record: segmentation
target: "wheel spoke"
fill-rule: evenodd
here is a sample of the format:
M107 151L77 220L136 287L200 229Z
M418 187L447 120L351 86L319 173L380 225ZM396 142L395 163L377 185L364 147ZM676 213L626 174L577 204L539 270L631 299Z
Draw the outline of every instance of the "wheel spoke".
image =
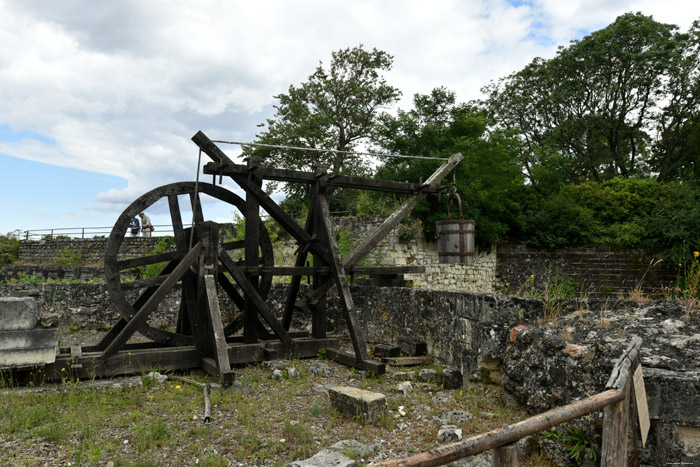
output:
M168 197L168 202L173 229L176 247L180 251L185 251L187 247L187 239L183 227L182 219L180 211L178 198L177 194L170 194Z

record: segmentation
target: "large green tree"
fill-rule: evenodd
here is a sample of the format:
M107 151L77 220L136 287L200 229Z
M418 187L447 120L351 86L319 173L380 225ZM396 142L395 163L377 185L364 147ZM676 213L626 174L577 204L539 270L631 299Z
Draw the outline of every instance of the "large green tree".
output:
M640 13L627 13L607 27L559 49L555 57L548 60L537 58L523 69L486 87L486 107L499 126L514 132L519 136L521 145L519 156L524 172L535 185L546 172L559 171L564 181L574 182L586 179L601 181L620 176L625 178L657 171L661 179L669 177L676 165L687 166L687 160L693 156L685 145L687 135L693 133L698 112L697 81L698 57L696 24L687 35L678 33L676 26L658 22Z
M321 63L306 81L297 86L290 85L288 91L275 96L278 101L275 115L263 124L264 129L257 137L257 142L272 145L281 145L317 149L331 149L339 151L352 151L360 145L372 142L379 112L396 102L400 95L400 91L386 82L383 74L392 68L393 56L378 49L366 50L360 45L355 47L333 52L330 64L327 68ZM366 174L370 166L370 159L341 153L291 150L258 147L246 149L244 153L262 158L270 165L295 169L309 169L313 166L325 165L334 173ZM287 185L284 190L288 196L298 201L304 197L303 192L293 185Z
M383 114L382 119L382 145L387 151L409 155L428 156L446 158L459 151L465 157L455 170L454 176L457 192L461 196L464 218L475 220L477 225L477 240L482 245L488 245L505 236L506 232L517 223L518 206L516 193L522 185L522 178L515 154L514 140L500 131L488 131L489 122L483 113L473 105L457 103L455 94L444 88L436 88L428 95L415 94L413 101L413 108L408 111L399 110L396 115ZM416 181L421 177L425 179L439 166L439 161L408 159L391 159L382 165L378 173L379 178ZM446 200L432 197L415 208L413 215L423 221L425 233L430 240L435 231L435 222L447 218ZM452 215L456 218L456 204L452 204ZM452 180L444 182L449 185Z

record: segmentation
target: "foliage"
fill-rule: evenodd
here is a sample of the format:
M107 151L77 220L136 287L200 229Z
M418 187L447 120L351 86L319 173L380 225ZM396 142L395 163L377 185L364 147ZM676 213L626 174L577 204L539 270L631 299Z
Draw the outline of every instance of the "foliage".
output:
M391 70L393 57L384 51L373 49L369 52L360 45L334 52L328 69L321 63L305 82L298 86L290 85L287 93L281 93L275 97L278 101L275 116L260 126L267 127L256 137L259 143L318 149L332 149L340 151L351 151L360 144L365 144L372 141L379 110L393 104L400 95L399 90L389 85L381 73ZM332 173L365 174L369 173L369 161L365 158L346 154L312 151L305 151L257 147L244 149L244 154L261 158L269 165L294 169L310 170L317 166L327 166ZM306 191L297 185L287 184L283 191L290 197L302 200L307 199Z
M402 221L398 226L397 237L400 242L407 242L414 239L418 238L422 234L423 230L422 222L418 219L414 219L409 216Z
M457 103L455 94L443 88L436 88L428 95L414 95L414 108L408 111L399 110L396 116L384 114L380 131L383 146L387 151L412 155L440 157L446 158L460 151L464 158L455 171L454 176L457 192L461 198L464 217L475 220L477 227L477 241L484 246L504 237L508 230L517 224L517 213L520 208L516 200L516 195L522 183L522 177L513 152L514 140L504 133L487 131L489 123L485 115L473 106ZM378 171L378 178L416 181L420 178L426 178L438 168L439 161L409 159L392 159L382 165ZM413 216L422 221L427 239L434 238L436 221L447 219L446 201L431 197L413 211Z
M486 87L485 91L489 96L484 105L499 127L516 133L520 142L519 160L530 181L535 185L555 171L566 182L578 182L585 179L601 181L620 176L626 178L642 174L658 174L659 180L672 179L697 163L697 148L687 144L689 136L697 133L700 93L699 23L695 23L687 34L678 34L676 26L658 22L640 13L625 13L607 27L560 48L553 59L537 58L521 70Z
M65 247L57 254L56 261L57 265L70 266L77 266L85 264L85 260L83 259L82 252L76 250L69 247Z
M136 273L137 277L144 278L149 278L158 276L166 265L166 262L160 262L158 263L150 264L136 268L137 272ZM154 255L168 252L174 243L174 237L170 236L163 236L158 238L154 247L149 253L149 255Z
M583 462L583 456L588 448L588 458L593 461L597 461L597 454L590 444L590 440L587 434L582 429L569 427L566 423L560 425L566 432L557 430L553 428L543 433L545 438L560 442L566 446L568 450L570 459L580 466Z
M19 248L19 243L17 239L12 236L8 235L0 235L0 264L10 264L17 260L18 256Z

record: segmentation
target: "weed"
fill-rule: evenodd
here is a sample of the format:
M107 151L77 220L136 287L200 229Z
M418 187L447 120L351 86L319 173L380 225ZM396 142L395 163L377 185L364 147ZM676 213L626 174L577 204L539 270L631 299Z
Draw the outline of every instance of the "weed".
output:
M582 430L578 428L571 428L565 423L560 425L566 432L562 431L558 431L553 428L543 433L545 438L560 442L566 446L569 452L569 456L577 465L581 465L583 459L583 455L588 449L588 458L595 462L597 459L597 454L590 444L590 440L587 434Z

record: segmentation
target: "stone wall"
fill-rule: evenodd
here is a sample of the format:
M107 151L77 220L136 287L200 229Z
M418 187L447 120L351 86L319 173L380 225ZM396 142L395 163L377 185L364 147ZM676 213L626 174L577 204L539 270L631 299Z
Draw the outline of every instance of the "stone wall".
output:
M573 283L578 296L613 297L630 296L637 288L645 294L661 295L663 289L675 283L676 273L674 266L640 251L607 251L581 248L556 251L537 250L520 245L501 244L486 252L477 252L469 265L439 263L436 243L426 242L422 237L405 241L400 240L395 229L360 263L365 266L424 266L427 270L422 274L408 274L403 277L415 287L437 290L449 290L484 293L543 294L552 284L568 280ZM39 265L59 266L68 261L71 267L87 265L98 266L102 265L106 239L19 241L19 264L24 267ZM343 255L347 254L366 237L383 221L383 217L365 217L361 218L335 218L337 238ZM120 251L120 258L146 255L156 246L157 238L134 238L126 237ZM298 246L292 238L283 237L275 243L275 260L277 265L293 265ZM33 268L31 274L45 277L89 279L101 275L89 270L78 270L65 267L44 273ZM6 269L5 277L12 277L25 270Z
M532 290L541 294L553 284L566 280L572 281L578 296L614 297L631 296L636 289L646 294L663 296L664 288L675 283L677 276L677 265L662 261L660 255L653 255L637 250L627 250L623 251L582 248L575 248L552 251L530 248L523 245L498 245L496 283L496 290L508 293L524 293Z
M107 239L74 239L24 240L19 241L19 249L18 262L27 265L52 265L69 264L73 266L86 265L101 266L103 263ZM134 238L126 237L120 250L120 258L141 256L151 251L155 247L158 237L144 238L138 237Z
M700 314L676 302L658 301L563 300L552 304L541 299L408 288L356 287L351 290L368 343L397 342L400 336L420 336L426 343L430 354L442 365L459 367L464 375L503 385L533 413L569 403L603 390L615 361L635 334L643 338L642 357L653 430L641 457L644 464L661 465L670 462L700 462L700 330ZM69 284L51 283L31 285L0 284L0 296L33 295L39 299L43 308L60 314L59 325L85 329L106 329L119 318L111 307L103 284ZM151 325L173 327L180 291L176 288L161 304L151 319ZM597 447L599 442L601 412L569 424L586 430ZM344 332L344 321L335 295L329 295L329 332ZM268 300L272 310L281 310L287 286L275 285ZM292 329L307 329L310 325L310 317L296 315ZM232 305L222 298L221 307L225 316L234 312Z

